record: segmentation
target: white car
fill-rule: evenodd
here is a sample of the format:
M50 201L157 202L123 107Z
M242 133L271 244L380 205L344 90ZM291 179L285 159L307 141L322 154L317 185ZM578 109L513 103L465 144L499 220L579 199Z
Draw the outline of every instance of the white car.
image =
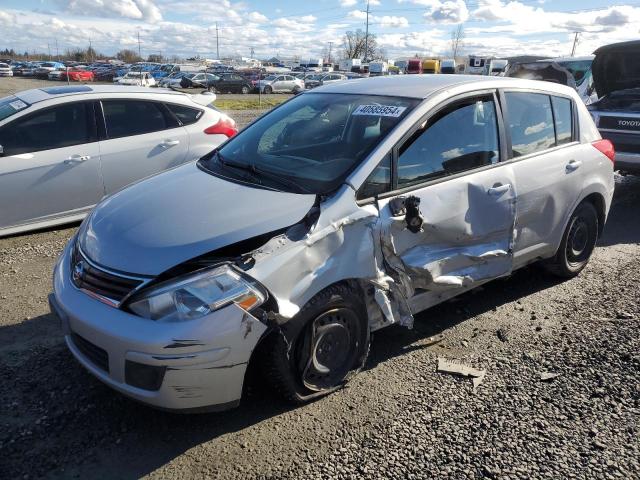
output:
M137 86L148 87L156 86L156 82L151 73L147 72L139 72L131 71L120 77L114 78L114 83L121 85Z
M13 76L13 72L11 68L8 64L4 63L0 63L0 77L11 77Z
M291 75L269 75L263 79L258 81L256 86L261 92L266 94L275 93L298 93L304 90L305 86L304 81Z
M0 99L0 222L0 236L80 220L103 198L140 179L201 157L237 132L234 120L210 106L216 96L212 94L190 95L172 91L137 87L95 86L76 85L28 90Z
M57 81L61 80L62 77L65 73L67 69L66 68L64 69L57 69L49 72L48 75L48 79L50 80Z
M497 77L448 75L408 75L347 81L321 87L298 96L267 113L209 155L123 189L97 206L65 249L55 268L51 310L60 318L68 349L91 374L121 393L157 407L187 411L228 408L239 404L248 365L256 361L279 392L297 404L339 389L366 362L372 332L396 323L411 328L414 314L537 261L562 278L574 277L586 266L607 218L614 190L614 152L609 140L602 140L584 104L573 89L552 83Z

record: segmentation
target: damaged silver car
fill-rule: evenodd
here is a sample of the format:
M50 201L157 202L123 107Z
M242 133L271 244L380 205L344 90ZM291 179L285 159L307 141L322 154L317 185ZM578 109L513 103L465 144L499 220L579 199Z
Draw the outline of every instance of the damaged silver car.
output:
M339 83L299 95L264 116L202 159L141 181L105 199L89 215L56 264L51 306L62 322L68 348L84 367L106 384L128 396L160 408L193 411L230 408L240 402L247 365L258 361L272 383L287 399L301 403L338 389L365 364L372 332L395 323L411 328L414 314L494 279L510 275L516 269L541 260L553 273L571 278L585 267L604 226L613 193L613 147L602 139L574 89L544 82L504 78L447 75L384 77Z

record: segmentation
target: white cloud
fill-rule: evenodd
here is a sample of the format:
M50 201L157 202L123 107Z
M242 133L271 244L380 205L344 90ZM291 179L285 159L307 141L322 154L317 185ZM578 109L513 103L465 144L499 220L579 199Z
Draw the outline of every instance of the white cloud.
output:
M612 9L605 15L599 16L596 18L594 23L605 26L623 26L627 24L630 20L629 16L618 10Z
M139 20L143 20L150 23L155 23L162 20L162 15L159 9L152 0L58 0L58 3L68 12L81 15L105 15L115 17L120 17Z
M373 23L382 27L393 28L402 28L410 26L407 18L398 16L382 16L380 17L373 17L372 22Z
M264 23L268 21L268 18L264 15L256 11L249 13L248 18L249 20L255 23Z
M469 17L469 13L466 4L463 0L450 0L443 2L439 5L434 6L430 13L425 14L425 17L436 23L453 24L458 24L466 21Z
M340 3L343 8L355 6L358 2L358 0L341 0Z

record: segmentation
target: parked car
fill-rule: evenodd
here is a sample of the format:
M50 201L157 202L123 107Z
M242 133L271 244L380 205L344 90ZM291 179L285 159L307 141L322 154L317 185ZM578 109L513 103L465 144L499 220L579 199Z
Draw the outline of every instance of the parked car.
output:
M215 95L188 95L168 90L151 90L143 87L74 85L29 90L0 99L0 205L0 236L75 221L83 218L104 195L110 195L129 183L200 157L235 133L235 122L209 105Z
M160 87L180 87L180 83L183 76L192 76L196 74L192 72L175 72L166 77L159 80L158 85Z
M13 70L15 76L33 77L36 69L40 67L38 62L26 62Z
M247 366L256 361L280 393L300 404L340 388L366 361L372 332L392 324L411 326L416 313L538 260L562 278L576 276L586 265L606 220L614 189L611 142L602 139L575 90L555 84L495 77L403 76L347 81L320 87L278 106L196 163L190 163L132 185L100 203L69 242L56 265L51 307L62 323L68 349L89 372L114 389L149 405L188 412L233 407L240 401Z
M595 51L595 58L592 65L593 81L599 100L588 107L603 137L610 140L616 148L616 166L620 171L633 174L640 175L640 41L631 41L604 46Z
M33 70L33 74L36 78L47 79L49 73L55 70L62 69L66 66L60 62L41 62L38 67Z
M92 71L81 69L76 68L72 68L64 72L62 76L62 80L68 80L72 81L85 82L91 82L95 80L95 73Z
M254 86L251 81L239 74L235 73L225 73L218 76L218 80L214 81L212 85L216 92L221 92L238 93L247 94L254 90Z
M120 85L140 86L149 87L157 85L152 75L148 72L132 71L128 71L124 76L117 79L117 81L114 77L114 82Z
M66 68L59 68L48 73L48 80L57 81L63 80L63 75L66 81Z
M269 75L257 83L257 87L261 92L266 94L277 93L298 93L304 90L305 84L303 81L291 75Z
M328 74L320 74L313 77L307 79L304 84L307 89L315 88L319 86L338 82L347 80L347 77L345 75L337 73L330 73Z
M10 66L6 63L0 63L0 77L12 77L13 75L13 71Z
M195 74L191 76L184 76L181 78L180 85L183 88L211 88L221 78L216 75L208 73L201 72Z

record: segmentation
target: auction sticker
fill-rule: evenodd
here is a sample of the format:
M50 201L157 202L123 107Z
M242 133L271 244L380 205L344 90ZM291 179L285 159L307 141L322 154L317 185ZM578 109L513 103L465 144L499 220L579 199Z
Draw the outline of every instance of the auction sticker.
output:
M11 102L8 104L16 110L20 110L23 109L27 107L27 104L20 100L16 100L16 101Z
M395 117L399 117L406 109L406 107L398 106L372 105L360 105L354 110L352 115L365 115L376 116Z

